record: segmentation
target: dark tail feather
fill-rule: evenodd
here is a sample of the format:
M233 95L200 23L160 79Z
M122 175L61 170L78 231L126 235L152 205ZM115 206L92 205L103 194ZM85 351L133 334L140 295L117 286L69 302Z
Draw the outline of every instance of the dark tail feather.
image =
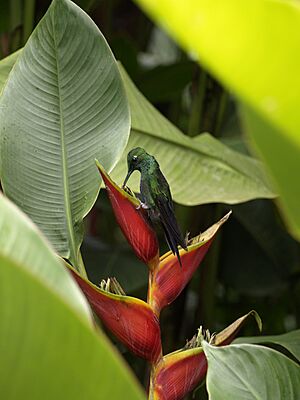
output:
M165 225L162 220L162 225L167 243L170 249L175 256L176 253L177 258L181 268L182 268L182 264L178 248L178 246L177 242L174 237L170 234L166 225Z

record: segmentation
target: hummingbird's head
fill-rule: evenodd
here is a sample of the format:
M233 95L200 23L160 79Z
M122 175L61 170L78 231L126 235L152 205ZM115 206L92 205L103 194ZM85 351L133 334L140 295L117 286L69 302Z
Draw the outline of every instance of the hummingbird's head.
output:
M139 147L133 149L128 153L127 158L128 172L123 184L123 188L125 186L128 180L132 173L136 170L141 170L141 167L149 157L151 157L143 148Z

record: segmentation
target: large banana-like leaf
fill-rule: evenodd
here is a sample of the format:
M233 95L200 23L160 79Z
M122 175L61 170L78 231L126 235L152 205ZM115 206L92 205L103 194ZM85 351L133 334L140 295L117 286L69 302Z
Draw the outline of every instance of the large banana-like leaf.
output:
M44 239L41 233L28 217L22 212L11 202L0 193L0 254L8 258L13 261L24 269L26 273L34 275L35 278L43 282L56 296L60 298L84 317L91 321L91 312L84 297L76 285L70 278L62 263L52 250L46 239Z
M221 202L233 204L260 197L270 198L276 196L266 179L261 162L232 150L208 134L202 134L192 139L185 135L155 109L137 89L121 65L120 69L129 101L132 125L130 138L124 155L112 173L113 178L120 183L126 175L126 153L132 148L138 146L143 147L157 158L162 170L170 184L174 200L181 204L192 205L214 202ZM129 186L138 191L138 174L129 181Z
M77 6L69 0L53 0L52 4L23 49L15 64L3 89L0 104L1 176L4 191L13 201L23 209L42 230L60 255L70 260L77 268L80 263L78 251L82 240L82 220L94 203L99 189L99 176L93 160L97 157L108 171L114 166L124 149L128 138L130 122L128 105L116 62L105 40L92 20Z
M261 163L253 158L245 156L223 144L206 133L193 138L188 137L184 134L154 108L138 90L131 81L124 69L120 66L121 73L129 101L132 121L131 135L126 149L120 161L114 169L112 175L117 182L121 183L126 174L126 153L135 146L142 146L157 157L164 173L170 182L174 200L182 204L191 205L213 202L223 202L231 204L237 203L260 197L271 198L276 195L265 177ZM131 187L138 191L138 175L132 176L130 183ZM1 73L1 61L0 63L0 75Z
M285 348L300 362L300 329L283 334L279 335L261 336L245 337L241 337L235 340L235 343L241 343L262 344L271 345L273 344L281 346Z
M2 196L0 196L0 366L0 378L1 398L8 400L18 400L23 399L38 400L69 399L76 400L89 399L121 399L125 391L129 399L136 400L144 397L123 363L102 333L96 331L88 319L89 311L85 298L59 260L28 217Z
M245 344L220 347L211 346L207 342L203 342L203 348L208 362L207 383L207 388L210 400L245 399L249 400L284 399L295 400L299 398L300 384L300 367L298 364L282 354L274 350L260 346Z
M246 1L234 0L214 0L210 1L198 0L187 0L183 8L182 3L169 0L137 0L152 15L186 48L192 51L200 61L204 65L244 103L243 111L244 123L259 152L264 159L281 196L280 201L293 233L300 239L299 177L300 159L300 115L299 111L300 71L300 1L256 0Z

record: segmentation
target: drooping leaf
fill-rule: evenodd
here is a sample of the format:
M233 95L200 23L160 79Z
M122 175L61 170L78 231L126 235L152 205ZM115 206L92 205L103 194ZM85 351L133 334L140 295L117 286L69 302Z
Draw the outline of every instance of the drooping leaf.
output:
M259 316L256 311L253 310L239 318L227 327L217 334L215 336L213 341L214 345L221 346L221 345L225 345L231 343L234 338L235 338L239 331L246 322L248 320L252 317L254 318L257 324L260 331L262 330L262 322Z
M189 0L183 8L180 2L175 3L171 0L156 1L152 0L139 0L137 1L187 49L192 51L207 68L240 99L243 104L244 123L258 150L266 162L281 195L280 201L291 228L296 237L300 238L299 184L298 173L300 166L300 138L299 133L300 119L298 97L300 86L299 70L300 66L300 7L298 1L256 0L245 3L238 0L220 1Z
M94 163L96 156L108 170L112 168L122 152L127 141L129 129L129 115L127 102L116 63L105 40L96 26L82 10L69 0L54 0L47 12L31 36L17 60L2 93L0 105L1 177L4 190L8 196L27 213L46 235L60 255L68 259L77 267L79 263L78 250L82 240L82 220L92 206L98 193L100 178Z
M135 381L105 337L100 331L96 332L87 319L89 315L86 302L80 291L57 257L32 223L25 215L1 195L0 200L0 331L0 377L1 397L11 400L26 399L36 400L69 399L121 398L125 391L131 399L144 399L142 393Z
M265 336L243 337L236 339L235 343L239 343L264 344L270 344L274 343L285 348L295 357L300 361L300 330L296 330L281 335Z
M300 366L279 352L265 347L247 344L233 345L221 347L214 347L203 340L202 345L208 362L207 381L207 389L211 400L248 399L246 400L284 399L295 400L299 397L300 383Z
M155 109L136 88L122 67L120 68L129 102L131 114L131 134L126 150L122 158L112 173L112 177L117 183L122 182L126 174L126 153L135 146L141 146L156 157L170 185L173 197L176 202L187 205L193 205L214 202L221 202L233 204L258 197L275 197L274 193L266 179L260 162L230 149L208 134L203 134L193 138L188 137L181 132ZM130 183L132 190L139 191L138 174L134 174Z
M83 278L70 267L71 272L97 315L104 323L113 334L135 354L152 362L156 362L161 355L162 350L161 345L160 328L158 319L149 305L145 302L139 299L124 295L119 295L107 292L97 287L87 280Z

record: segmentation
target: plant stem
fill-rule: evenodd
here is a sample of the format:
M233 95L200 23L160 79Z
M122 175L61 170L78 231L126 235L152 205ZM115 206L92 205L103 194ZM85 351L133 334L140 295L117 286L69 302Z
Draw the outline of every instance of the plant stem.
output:
M83 278L88 278L86 270L82 257L80 250L78 253L78 265L75 266L78 271Z
M25 44L31 33L33 29L34 23L35 0L25 0L24 8L23 31L23 44Z
M220 96L218 109L215 126L214 132L214 136L219 137L222 126L224 120L224 116L225 114L228 101L228 93L224 90L222 90L222 92Z
M217 279L218 267L220 254L221 242L221 232L219 232L214 241L206 257L204 267L201 274L199 304L196 317L197 321L201 321L201 324L206 327L213 330L215 299L215 290ZM218 220L221 216L222 207L220 205L216 205L214 215L214 219Z
M191 112L189 120L188 129L188 136L194 136L200 133L200 127L203 110L206 88L207 77L207 73L203 70L201 70L198 80L197 89L193 99Z
M153 375L153 368L151 368L149 384L149 387L148 400L152 400L154 399L154 395L153 388L154 390Z

